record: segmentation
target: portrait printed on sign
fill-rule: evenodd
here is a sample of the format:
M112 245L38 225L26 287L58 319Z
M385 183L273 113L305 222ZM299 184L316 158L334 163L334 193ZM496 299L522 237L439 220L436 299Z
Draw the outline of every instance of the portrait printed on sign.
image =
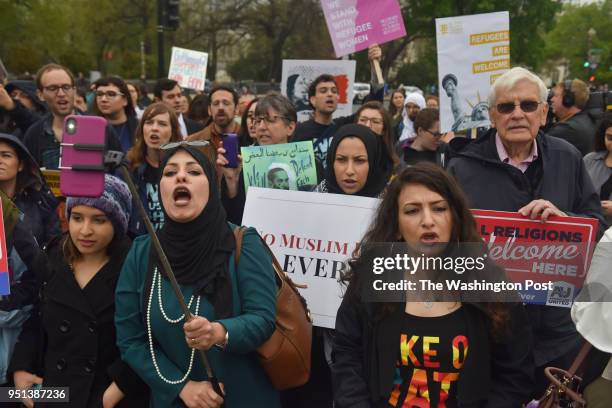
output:
M243 147L241 149L245 189L248 193L249 187L261 187L282 190L294 190L311 191L317 183L316 166L314 156L312 141L271 145Z
M305 121L311 118L312 108L309 101L308 92L309 87L313 80L323 74L328 74L334 76L338 87L339 100L337 109L332 117L349 116L352 112L353 88L355 74L355 61L317 60L283 60L281 91L292 103L295 107L297 112L299 122Z

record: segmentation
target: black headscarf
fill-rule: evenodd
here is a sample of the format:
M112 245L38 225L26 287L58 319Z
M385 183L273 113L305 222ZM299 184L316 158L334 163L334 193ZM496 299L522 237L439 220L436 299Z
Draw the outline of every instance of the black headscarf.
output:
M182 145L164 155L160 164L161 175L169 159L180 149L187 151L202 167L208 179L209 189L209 196L208 201L202 212L192 221L184 223L173 221L167 214L160 196L160 203L165 215L164 227L157 233L163 249L170 263L177 280L181 284L193 286L195 294L205 296L214 307L216 318L224 318L232 315L232 287L228 261L235 247L235 240L234 235L226 221L226 213L221 203L216 174L213 166L204 154L196 148L186 145ZM160 264L158 270L163 271Z
M334 136L327 152L327 167L326 184L330 193L345 194L343 190L338 185L334 171L334 163L337 149L341 141L347 137L355 137L359 139L364 143L368 155L369 169L367 180L363 188L354 194L358 196L373 197L379 196L386 186L391 176L393 167L393 163L385 147L382 137L378 136L367 127L359 124L348 124L341 127Z

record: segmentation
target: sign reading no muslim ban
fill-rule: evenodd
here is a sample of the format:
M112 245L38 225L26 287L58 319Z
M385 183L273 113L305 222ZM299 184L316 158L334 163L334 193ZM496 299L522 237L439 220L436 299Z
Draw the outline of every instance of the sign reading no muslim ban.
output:
M300 122L308 120L312 112L312 108L309 103L308 92L308 88L311 82L317 77L322 74L328 74L334 76L338 87L339 101L337 109L334 113L333 118L352 115L353 87L356 69L356 62L345 60L283 60L282 70L281 93L286 96L294 105Z
M241 152L246 193L251 186L287 190L295 190L310 191L317 185L317 176L312 141L259 146L242 147Z
M544 304L552 306L571 307L573 300L582 286L587 273L596 243L596 234L598 223L596 219L576 217L551 217L544 223L526 218L517 213L485 210L472 210L476 218L479 230L488 247L491 258L504 267L510 279L515 282L524 282L528 280L542 283L553 282L553 288L547 291L527 290L518 291L526 303Z
M4 225L2 205L0 200L0 296L9 295L10 293L10 283L11 279L8 266L8 258L6 240Z
M493 13L436 19L436 36L438 59L438 74L440 101L441 132L460 131L466 129L489 126L488 99L489 90L496 78L510 69L509 18L508 12Z
M345 269L345 263L351 256L369 225L379 200L371 198L353 196L267 189L252 187L248 191L243 220L243 225L255 227L274 253L283 269L296 283L307 284L308 288L299 290L306 299L316 326L334 328L336 314L342 299L343 290L338 280Z
M337 58L368 48L372 44L382 44L405 36L406 32L398 0L320 0Z
M168 78L176 80L182 88L187 88L197 90L204 90L205 86L208 54L203 52L176 47L172 47L172 52Z

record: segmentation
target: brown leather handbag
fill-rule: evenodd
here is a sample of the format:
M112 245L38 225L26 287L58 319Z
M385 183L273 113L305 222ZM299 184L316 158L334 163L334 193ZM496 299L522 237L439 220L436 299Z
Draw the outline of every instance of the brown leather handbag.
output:
M591 348L591 344L586 341L568 371L553 367L545 367L545 374L551 382L544 396L540 399L538 408L581 408L585 407L586 403L582 396L581 387L582 378L575 374L582 369L585 359Z
M272 383L277 390L282 390L299 386L305 384L308 380L310 375L312 336L312 323L305 299L300 295L296 286L285 273L272 252L263 239L259 238L271 257L278 287L276 306L275 329L271 337L257 349L262 366L268 375ZM235 264L237 269L240 257L242 240L245 229L237 226L234 231L236 241Z

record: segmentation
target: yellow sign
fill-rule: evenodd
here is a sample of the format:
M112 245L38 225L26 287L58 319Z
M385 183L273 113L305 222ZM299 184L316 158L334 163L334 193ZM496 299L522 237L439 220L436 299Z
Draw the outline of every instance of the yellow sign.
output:
M478 45L488 43L500 42L509 41L509 30L501 30L503 31L488 32L484 33L470 34L470 45Z
M53 194L57 197L63 197L63 196L60 190L60 170L41 170L44 178L46 182L50 188Z
M475 74L508 69L510 68L510 59L501 59L499 60L484 61L473 63L472 66L472 73Z
M495 57L499 56L510 55L510 49L509 45L502 45L500 46L494 46L492 49L492 55Z

